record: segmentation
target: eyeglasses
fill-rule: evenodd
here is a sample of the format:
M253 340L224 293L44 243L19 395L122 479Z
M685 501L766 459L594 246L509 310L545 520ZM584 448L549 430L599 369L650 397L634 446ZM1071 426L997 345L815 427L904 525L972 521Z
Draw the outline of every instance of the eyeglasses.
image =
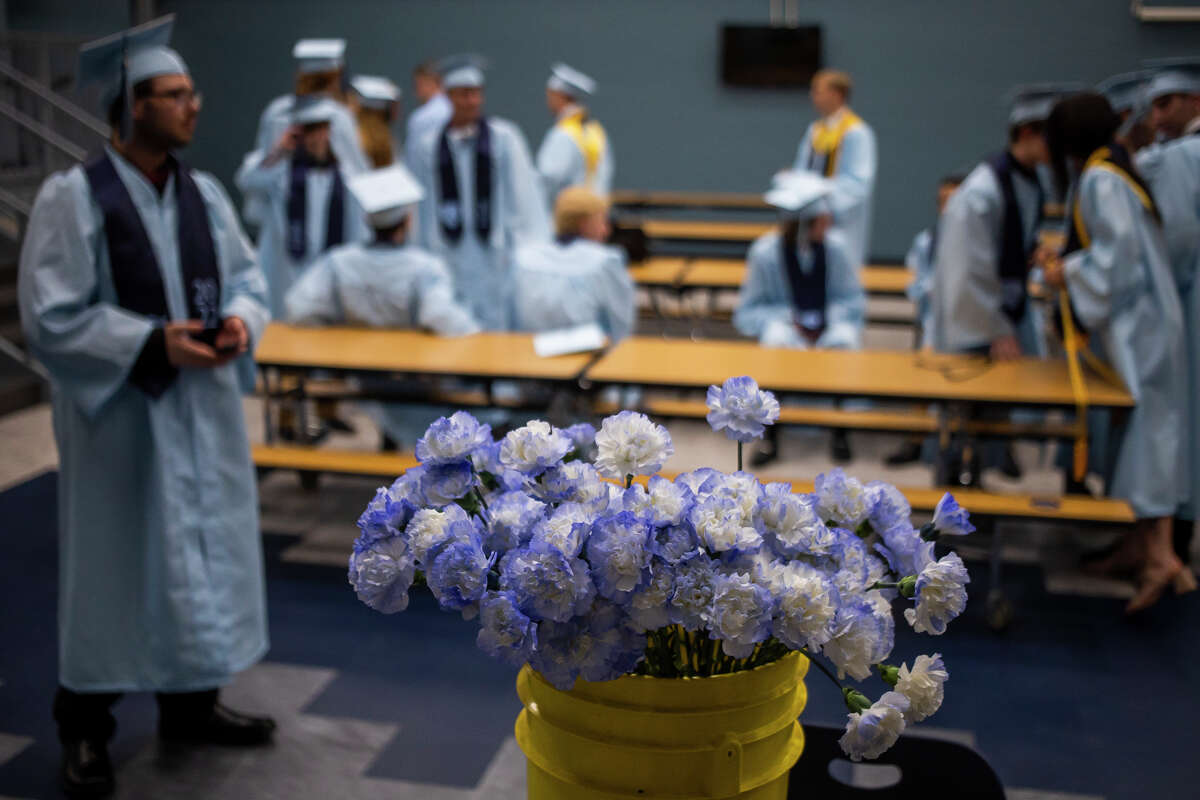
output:
M190 89L182 89L150 94L145 97L152 99L165 99L171 101L178 107L185 108L194 104L198 111L203 105L203 94Z

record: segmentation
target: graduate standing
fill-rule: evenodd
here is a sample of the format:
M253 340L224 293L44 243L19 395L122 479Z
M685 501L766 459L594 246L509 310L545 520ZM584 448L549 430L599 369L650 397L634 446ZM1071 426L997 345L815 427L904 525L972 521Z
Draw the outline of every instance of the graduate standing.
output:
M624 250L605 244L611 231L608 219L609 206L604 198L584 186L572 186L559 193L555 209L556 240L530 243L516 249L514 279L514 330L534 332L566 328L594 323L600 326L613 343L632 334L635 317L635 287L629 275Z
M828 180L806 171L781 173L763 199L781 211L783 230L767 232L752 244L747 257L747 271L732 321L741 334L757 338L763 347L861 349L867 299L843 235L832 228L830 208L836 187ZM755 465L767 464L777 456L777 438L770 434L752 460ZM835 460L842 462L850 460L849 444L844 431L835 430L832 447Z
M1112 140L1121 122L1102 95L1086 92L1058 103L1047 120L1046 131L1059 188L1065 188L1072 171L1080 175L1070 192L1069 236L1063 260L1044 252L1040 256L1047 284L1066 288L1070 301L1063 325L1079 325L1096 357L1117 373L1137 402L1126 424L1109 485L1109 494L1129 501L1138 519L1136 530L1127 539L1123 555L1138 572L1139 589L1126 608L1129 614L1153 605L1168 586L1182 593L1196 589L1196 580L1176 556L1172 546L1172 518L1189 488L1186 445L1181 439L1188 429L1186 394L1188 382L1182 311L1163 237L1158 204L1122 146Z
M391 128L398 115L401 91L395 83L385 77L380 76L358 75L350 80L352 104L359 130L360 144L372 166L376 169L388 166L395 162L398 149L394 141Z
M332 249L318 258L286 294L287 320L301 324L347 324L373 327L426 329L443 336L467 335L481 330L473 316L455 299L453 282L442 259L407 243L415 207L424 192L404 165L394 165L388 168L361 174L350 180L348 187L367 214L375 238L369 243L348 244ZM412 444L436 418L453 412L444 407L406 404L371 404L369 409L392 442Z
M410 113L406 123L405 160L410 169L414 162L418 144L433 131L441 130L451 118L452 107L442 87L442 77L439 65L432 61L426 61L416 67L413 73L414 93L421 105Z
M453 116L442 129L428 133L418 147L412 168L426 193L419 206L417 244L444 258L450 267L460 299L488 331L510 329L512 253L521 242L549 239L549 225L541 187L525 140L519 129L506 119L484 116L484 73L478 58L463 58L445 72L444 85L453 107Z
M218 703L218 689L261 658L268 646L256 486L233 359L253 346L268 321L264 281L223 187L211 176L188 168L171 154L193 138L200 102L182 58L167 46L171 17L84 46L79 57L82 82L103 82L114 131L111 142L93 161L47 178L35 202L20 259L19 292L23 329L33 352L51 373L55 434L59 452L59 688L53 709L63 747L62 782L68 793L96 795L112 791L113 775L106 748L116 725L110 709L124 691L157 691L161 739L243 745L265 743L275 727L270 719L239 714Z
M271 313L281 319L285 313L283 297L312 260L327 249L348 242L364 241L370 237L362 211L344 189L348 174L334 155L331 140L332 120L337 118L339 108L331 99L318 95L298 97L292 108L291 124L271 147L247 154L235 177L236 185L246 196L255 198L265 209L258 244L259 261L268 281Z
M853 85L849 74L836 70L820 70L811 80L810 97L819 118L809 125L799 146L793 166L793 170L809 170L834 181L834 189L830 202L835 227L845 239L852 265L858 270L868 258L873 194L877 165L877 148L873 131L848 105Z
M543 140L537 155L537 168L542 180L548 206L553 209L559 192L570 186L584 186L605 199L611 191L614 168L614 159L605 129L582 103L595 94L596 84L592 78L562 63L553 65L546 89L546 103L556 121Z
M1176 515L1174 541L1177 555L1187 563L1189 559L1200 495L1200 286L1200 183L1200 65L1193 62L1189 64L1173 64L1155 74L1145 86L1144 99L1152 106L1151 119L1158 132L1170 140L1141 150L1136 157L1137 167L1149 184L1161 214L1168 255L1183 308L1184 338L1188 355L1188 403L1185 418L1189 424L1187 440L1191 480L1187 500Z

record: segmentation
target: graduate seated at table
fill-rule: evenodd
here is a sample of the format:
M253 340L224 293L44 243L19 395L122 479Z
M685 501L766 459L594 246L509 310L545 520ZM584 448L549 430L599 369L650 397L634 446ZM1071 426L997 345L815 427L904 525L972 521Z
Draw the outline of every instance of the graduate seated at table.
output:
M513 297L515 330L533 332L568 328L593 323L598 324L613 343L632 334L635 316L635 287L628 273L624 250L605 244L610 234L607 200L584 186L573 186L559 192L555 206L556 240L548 242L532 242L519 247L515 253Z
M403 164L357 175L348 182L349 189L366 213L375 238L369 243L351 243L333 249L318 257L286 294L287 319L292 323L322 325L355 325L373 327L425 329L446 337L476 333L481 327L468 310L457 301L449 271L441 259L407 242L416 206L424 192ZM450 412L440 406L390 404L371 408L384 431L388 450L402 441L411 445L434 419Z
M764 199L781 212L782 228L759 237L749 249L747 273L733 317L734 326L743 334L757 338L764 347L840 349L861 349L866 307L866 296L842 235L833 229L829 201L834 183L809 171L792 171L778 174ZM851 458L846 432L837 430L833 438L833 458L841 463ZM776 442L769 437L752 461L757 465L768 463L777 456Z
M383 76L357 75L350 79L350 105L355 115L362 149L374 168L383 168L395 162L398 150L391 127L398 117L401 94L400 88L391 80Z

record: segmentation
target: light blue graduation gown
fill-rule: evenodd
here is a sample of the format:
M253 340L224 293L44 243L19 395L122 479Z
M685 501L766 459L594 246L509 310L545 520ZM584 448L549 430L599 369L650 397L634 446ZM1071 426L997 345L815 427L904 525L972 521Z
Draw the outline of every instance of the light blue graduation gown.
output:
M917 314L921 330L920 347L929 344L934 340L933 329L932 297L934 289L933 237L931 229L924 229L915 236L905 257L905 264L908 270L913 273L913 280L906 292L907 296L916 306Z
M1163 218L1163 228L1168 254L1183 308L1184 332L1188 355L1189 373L1187 419L1189 425L1188 446L1191 481L1188 499L1178 516L1194 520L1200 497L1200 288L1196 287L1200 279L1200 136L1192 135L1139 151L1136 166L1149 183Z
M492 222L488 242L479 241L474 224L475 138L449 137L459 188L463 229L461 238L456 244L444 238L439 224L440 182L437 158L440 130L429 132L421 143L411 168L426 192L419 207L416 243L444 259L450 268L458 297L487 330L509 330L512 324L511 315L512 258L515 248L524 242L549 240L550 227L540 183L524 137L514 124L504 119L489 117L493 157Z
M1128 501L1139 518L1171 517L1188 492L1189 481L1185 434L1188 428L1186 350L1183 338L1183 314L1167 255L1167 248L1160 227L1123 179L1107 169L1094 167L1084 170L1077 187L1082 217L1091 245L1064 258L1064 269L1072 305L1088 333L1093 351L1119 374L1136 401L1120 443L1108 493Z
M796 314L791 290L781 252L780 232L772 231L758 238L751 246L747 261L747 275L741 288L733 319L735 327L744 335L757 338L762 346L806 349L810 346L795 325ZM861 349L867 299L857 272L847 254L848 248L839 232L831 230L825 236L826 270L826 328L815 344L816 348ZM799 245L800 268L807 273L813 268L812 251L808 248L802 230Z
M333 185L333 168L311 168L306 171L307 241L306 256L301 259L294 259L287 249L287 206L290 181L291 161L285 157L264 166L269 150L256 150L246 156L235 177L236 184L246 197L258 197L264 210L258 238L258 258L268 283L270 308L274 317L283 318L286 314L284 298L289 288L313 260L326 249L325 240L329 206ZM371 237L364 213L346 188L343 205L344 212L343 231L344 243L363 242ZM338 161L344 183L350 176Z
M556 124L546 134L537 153L536 166L541 177L548 206L552 211L559 192L570 186L585 186L605 198L611 193L615 162L611 148L611 144L606 135L604 148L597 162L594 172L589 181L584 154L575 141L560 125Z
M436 257L416 247L351 244L335 248L318 257L286 294L287 320L300 324L326 325L343 324L382 328L422 328L446 337L476 333L481 327L466 309L455 300L453 285L444 263ZM368 403L363 406L390 437L409 446L439 417L451 415L455 409L444 406L414 403Z
M529 243L516 249L513 290L515 330L533 332L566 328L593 323L598 324L613 342L629 336L633 331L635 312L635 288L627 270L624 253L621 249L578 238L564 245L554 241Z
M48 177L37 197L20 258L19 296L23 327L31 348L52 376L54 429L60 457L59 510L59 680L73 691L190 691L217 687L258 660L268 647L257 491L234 363L214 369L181 369L174 384L155 401L126 380L156 321L117 306L101 212L80 166ZM240 317L256 342L268 321L265 283L224 189L209 174L192 172L207 208L222 283L222 315ZM160 266L171 319L186 320L187 308L178 253L176 206L173 176L161 196L133 166L109 151L136 207Z
M1025 314L1016 326L1002 310L1003 292L999 271L1004 209L1003 193L989 164L980 163L947 201L939 222L939 239L934 259L933 310L934 348L943 352L958 352L975 348L987 348L996 338L1015 335L1025 355L1045 357L1047 349L1044 331L1044 315L1034 302L1027 301ZM1027 248L1032 247L1038 238L1039 198L1038 185L1014 173L1013 185Z
M339 103L335 114L331 121L330 140L331 150L347 175L353 175L372 168L362 148L357 123L350 109ZM292 123L291 116L295 95L287 94L273 99L261 113L252 151L269 152L283 133ZM249 196L244 199L243 212L247 221L257 225L263 225L267 209L261 196Z
M834 191L829 200L833 212L835 228L844 235L849 259L856 269L860 268L869 256L873 195L877 166L877 149L875 136L871 127L864 122L850 128L843 136L833 179ZM808 171L812 153L813 122L807 129L798 147L793 169Z
M443 92L439 92L411 112L406 122L405 159L407 165L411 165L415 162L420 143L433 131L441 131L450 120L453 111L451 103Z

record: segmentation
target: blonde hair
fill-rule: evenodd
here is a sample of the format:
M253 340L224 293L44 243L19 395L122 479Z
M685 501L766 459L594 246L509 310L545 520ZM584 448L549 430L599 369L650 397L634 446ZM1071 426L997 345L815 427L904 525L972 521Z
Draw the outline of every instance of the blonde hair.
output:
M363 151L375 168L381 168L392 164L395 161L391 131L388 122L388 112L383 110L359 107L356 113L357 126Z
M325 94L340 102L344 103L345 99L341 84L341 70L333 70L324 72L299 73L296 77L294 94L298 96L317 94Z
M824 81L833 89L837 91L842 95L844 99L848 100L851 94L853 87L853 81L850 75L846 72L834 69L822 69L815 73L813 77L813 82Z
M554 214L556 234L560 236L578 234L584 220L597 213L606 214L609 207L607 200L584 186L572 186L561 191L556 200Z

